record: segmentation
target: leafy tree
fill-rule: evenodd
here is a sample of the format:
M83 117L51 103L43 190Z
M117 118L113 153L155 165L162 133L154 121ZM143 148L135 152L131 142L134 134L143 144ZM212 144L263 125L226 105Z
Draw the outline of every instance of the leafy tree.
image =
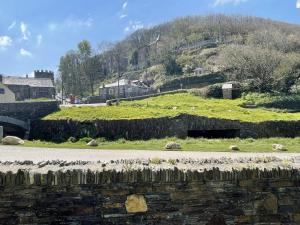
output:
M233 71L236 76L237 80L245 80L249 79L253 80L253 84L259 92L267 92L272 90L273 86L276 81L275 71L279 66L282 59L282 55L278 52L274 50L266 49L255 47L232 45L223 50L224 66L226 66Z

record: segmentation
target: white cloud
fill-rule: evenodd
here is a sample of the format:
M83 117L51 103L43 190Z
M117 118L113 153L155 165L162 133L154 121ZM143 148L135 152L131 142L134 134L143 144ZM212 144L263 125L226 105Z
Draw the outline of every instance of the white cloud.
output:
M16 21L13 21L8 28L8 30L9 30L13 29L16 25L17 24Z
M43 40L43 36L40 34L38 35L37 36L37 46L40 46L41 45Z
M124 10L127 8L128 4L127 0L126 2L123 3L122 8Z
M300 0L298 0L296 6L298 8L300 8Z
M88 28L93 26L94 20L94 19L90 17L86 19L83 19L72 17L73 16L69 17L62 22L52 22L48 24L48 28L50 31L54 31L59 29L72 28L81 28L86 27Z
M140 29L144 28L144 26L142 22L140 21L130 21L128 25L128 26L125 27L124 30L125 33L132 32L133 32Z
M8 47L12 45L12 39L8 36L0 36L0 50L4 50Z
M221 6L227 4L232 4L236 5L240 3L242 3L247 1L249 0L215 0L213 5L214 7Z
M50 31L54 31L58 28L58 24L54 23L49 23L48 27Z
M31 52L27 50L26 50L23 48L21 48L20 51L20 55L26 57L32 57L33 56Z
M122 19L126 18L128 16L125 14L121 14L119 18Z
M28 29L27 23L26 25L23 21L22 23L21 21L20 28L22 35L22 39L24 40L28 40L30 35L31 35L29 30Z
M65 25L69 27L91 27L93 24L94 20L91 18L85 19L81 19L71 18L72 17L68 18L65 22Z

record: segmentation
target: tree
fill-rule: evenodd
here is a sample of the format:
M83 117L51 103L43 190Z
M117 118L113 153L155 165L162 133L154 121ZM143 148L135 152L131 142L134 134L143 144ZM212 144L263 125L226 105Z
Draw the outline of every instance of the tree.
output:
M92 50L91 46L89 42L90 41L84 40L83 40L78 44L78 48L80 56L84 57L82 58L87 58L91 56Z
M94 95L94 84L96 76L97 66L96 60L91 58L92 49L90 44L89 41L85 40L82 40L78 45L78 50L80 58L80 68L81 72L86 79L88 80L91 94Z
M232 70L238 80L245 80L249 79L253 80L256 89L260 92L267 92L271 91L276 80L275 72L281 63L282 57L280 53L274 50L268 49L261 49L263 48L244 46L232 45L223 49L223 65Z
M166 52L162 60L163 60L162 62L163 64L167 75L175 75L182 74L182 68L178 65L175 57L173 53L172 55L172 52Z
M83 95L84 89L82 80L82 76L80 76L80 62L79 55L74 51L69 51L66 55L61 57L60 59L59 70L64 91L66 95L72 94L79 95Z

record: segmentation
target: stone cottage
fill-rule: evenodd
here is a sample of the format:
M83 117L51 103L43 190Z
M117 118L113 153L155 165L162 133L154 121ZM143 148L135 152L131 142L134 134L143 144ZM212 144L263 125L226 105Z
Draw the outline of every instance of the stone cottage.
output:
M150 93L151 89L138 80L133 80L121 79L119 82L119 97L122 98L127 98L145 95ZM99 92L101 99L105 100L114 99L118 97L118 82L114 82L114 83L103 85L104 86L100 88Z
M0 82L0 103L7 103L14 102L15 100L15 94L6 86Z
M17 101L21 101L27 99L47 98L51 99L55 97L54 77L54 73L50 71L34 71L34 77L28 77L28 75L25 77L5 76L1 76L0 80L1 80L3 84L9 88L15 95L15 97Z

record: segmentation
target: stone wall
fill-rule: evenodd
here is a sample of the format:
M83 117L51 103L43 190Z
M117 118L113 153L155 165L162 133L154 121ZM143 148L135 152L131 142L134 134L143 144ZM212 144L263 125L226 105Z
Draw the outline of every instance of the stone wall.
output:
M126 138L131 140L138 139L146 139L170 137L175 136L183 138L187 136L189 130L225 130L239 130L240 137L245 138L250 137L254 138L273 137L293 137L300 136L300 121L278 121L258 123L245 123L237 121L209 118L187 115L181 115L176 117L171 117L135 120L100 120L89 122L79 122L70 120L54 121L33 121L31 124L31 138L34 139L50 140L55 141L63 141L72 136L77 138L88 137L104 137L110 139Z
M25 224L30 225L51 224L62 225L70 224L74 225L85 224L89 225L98 224L118 225L125 224L140 225L144 224L155 225L234 225L295 225L300 224L300 172L296 170L275 170L269 171L249 170L222 172L217 169L201 172L180 171L175 169L158 171L151 170L119 172L113 171L97 172L93 173L88 171L49 172L45 174L31 174L27 172L20 171L16 174L10 173L0 173L0 216L1 224Z
M189 76L185 76L177 78L172 79L165 82L165 83L158 87L158 89L162 92L176 90L181 89L202 88L213 84L222 83L226 81L225 76L221 73L209 73L211 74L206 74Z
M38 119L58 110L59 108L59 103L56 101L42 101L40 102L24 102L4 103L0 103L0 115L3 116L7 116L18 119L26 121L29 119L33 120L34 119Z

